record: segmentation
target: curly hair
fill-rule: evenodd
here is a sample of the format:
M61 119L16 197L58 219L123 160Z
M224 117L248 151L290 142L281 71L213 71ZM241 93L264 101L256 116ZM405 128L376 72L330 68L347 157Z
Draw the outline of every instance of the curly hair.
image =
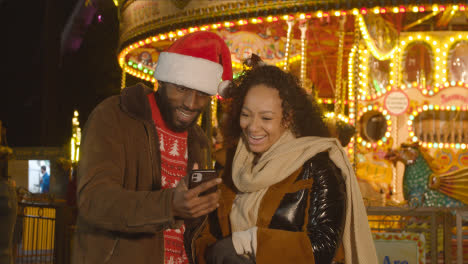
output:
M321 109L313 96L308 95L301 85L297 77L290 73L286 73L276 66L263 65L259 65L243 72L240 77L235 80L226 89L224 96L225 117L222 126L226 146L234 146L237 142L241 134L241 128L239 123L241 110L247 93L253 86L260 85L265 85L271 88L278 90L282 103L283 125L289 121L291 131L298 137L312 136L329 137L330 135L324 120L323 114Z

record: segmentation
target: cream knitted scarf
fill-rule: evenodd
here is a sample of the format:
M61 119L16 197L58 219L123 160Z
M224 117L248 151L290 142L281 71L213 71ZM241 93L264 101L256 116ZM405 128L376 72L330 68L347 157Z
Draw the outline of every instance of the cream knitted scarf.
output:
M232 174L234 183L240 191L235 198L230 216L232 231L243 231L256 226L258 211L262 199L269 187L285 179L298 169L302 167L305 162L320 152L328 151L330 158L341 170L346 183L347 200L345 226L343 237L343 243L345 254L345 264L377 264L377 258L374 244L368 223L366 212L359 187L352 167L348 160L345 152L338 141L333 138L307 137L295 138L291 131L286 131L275 144L273 144L267 152L263 153L257 163L253 165L254 154L248 150L245 141L241 138L237 147L233 162Z

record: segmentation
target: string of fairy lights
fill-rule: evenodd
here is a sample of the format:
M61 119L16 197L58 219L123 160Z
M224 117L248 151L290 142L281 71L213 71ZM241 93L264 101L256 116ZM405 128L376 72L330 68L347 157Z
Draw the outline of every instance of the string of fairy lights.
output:
M79 115L78 111L75 110L73 115L72 122L72 137L70 143L70 160L74 163L78 162L79 160L80 147L81 139L81 131L80 124L78 119Z

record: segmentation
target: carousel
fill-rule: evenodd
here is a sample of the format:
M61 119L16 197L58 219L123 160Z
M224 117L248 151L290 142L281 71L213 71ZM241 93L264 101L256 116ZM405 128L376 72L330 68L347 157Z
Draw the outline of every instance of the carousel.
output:
M195 31L212 31L221 36L230 48L235 78L243 69L242 61L254 53L259 55L265 62L294 73L301 81L308 92L315 95L326 111L330 126L347 150L359 181L364 200L368 206L412 209L425 208L454 208L448 215L457 215L457 226L442 232L432 225L431 230L407 238L418 241L416 263L434 262L442 257L445 261L468 259L468 235L463 227L468 217L462 214L467 211L468 194L468 4L464 1L405 0L383 1L245 1L220 1L198 0L149 1L113 0L119 9L120 31L118 62L122 69L122 87L127 86L127 76L131 75L152 85L157 84L153 74L160 53L179 37ZM215 137L220 111L218 102L221 98L214 96L210 106L199 121L210 136ZM372 219L380 221L377 226L400 228L402 232L384 236L377 227L376 239L404 240L401 235L410 224L403 222L404 215L395 212L391 218L397 224L383 223L381 214ZM456 249L449 249L451 238L456 240ZM423 228L420 220L415 228ZM442 236L443 243L437 240Z

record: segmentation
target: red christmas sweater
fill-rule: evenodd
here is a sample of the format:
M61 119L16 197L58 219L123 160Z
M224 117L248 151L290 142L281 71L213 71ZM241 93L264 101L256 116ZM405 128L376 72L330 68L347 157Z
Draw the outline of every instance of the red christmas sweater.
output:
M179 133L171 131L163 120L155 99L154 94L150 93L148 96L152 112L152 116L157 130L160 143L161 163L161 183L163 189L171 188L175 188L179 181L185 177L186 173L188 155L187 154L187 131ZM189 263L185 251L183 238L185 229L185 225L183 225L178 229L168 229L164 231L165 264L184 264Z

